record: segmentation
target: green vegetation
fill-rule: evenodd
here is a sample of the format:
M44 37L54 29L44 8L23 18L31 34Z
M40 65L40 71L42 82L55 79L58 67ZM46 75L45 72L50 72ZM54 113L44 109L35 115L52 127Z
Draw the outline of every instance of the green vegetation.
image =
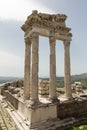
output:
M87 78L85 79L79 79L73 80L72 78L71 83L74 83L75 81L83 83L82 84L84 89L87 89Z
M75 75L71 76L71 83L72 85L75 81L80 82L83 84L83 88L86 89L87 89L87 73L83 73L85 74ZM3 83L12 81L20 79L24 79L23 78L13 77L0 77L0 83ZM63 88L64 86L64 77L58 77L55 79L57 79L56 83L58 88ZM49 78L41 78L39 79L45 80L49 80Z
M75 82L81 82L83 86L84 89L87 89L87 78L85 79L72 79L71 77L71 84L73 84ZM62 88L64 87L64 80L62 79L60 80L58 80L56 81L57 87Z
M87 89L87 73L83 73L85 74L75 75L71 76L71 83L72 85L75 81L80 82L83 84L83 88L86 89ZM19 78L19 80L24 78L12 77L0 77L0 83L10 82L11 81L18 80ZM62 88L64 87L64 77L57 77L56 79L58 80L56 81L57 87ZM49 80L49 78L41 78L39 79L45 80Z
M0 83L11 82L11 81L23 79L24 78L12 77L1 77L0 75Z
M71 84L73 84L75 82L81 82L83 86L84 89L87 89L87 73L82 73L84 74L76 75L72 75L71 78ZM56 80L57 80L56 83L58 88L63 88L64 86L64 77L57 77ZM49 78L40 78L43 80L49 80Z
M87 125L80 125L82 126L78 126L66 129L67 130L87 130Z
M0 125L0 130L2 130L1 126Z
M74 130L87 130L87 125L82 125L78 127L74 127Z
M56 83L58 88L63 88L64 86L64 80L57 80Z
M85 73L86 74L76 75L71 76L71 84L73 84L75 82L81 82L83 86L84 89L87 89L87 74ZM57 87L61 88L64 87L64 78L62 77L57 77L57 83L56 81Z

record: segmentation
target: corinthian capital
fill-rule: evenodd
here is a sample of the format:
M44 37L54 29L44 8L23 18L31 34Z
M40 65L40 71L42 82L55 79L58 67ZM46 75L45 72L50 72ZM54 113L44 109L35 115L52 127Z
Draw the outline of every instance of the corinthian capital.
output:
M66 40L62 43L64 43L64 46L70 46L70 41Z
M55 37L54 36L50 36L49 39L50 44L51 43L55 42Z
M25 37L25 44L27 45L31 45L31 38L27 37L26 39Z
M38 32L32 32L31 37L32 38L37 39L39 35Z
M55 43L55 35L54 30L52 30L50 31L49 42L51 43Z

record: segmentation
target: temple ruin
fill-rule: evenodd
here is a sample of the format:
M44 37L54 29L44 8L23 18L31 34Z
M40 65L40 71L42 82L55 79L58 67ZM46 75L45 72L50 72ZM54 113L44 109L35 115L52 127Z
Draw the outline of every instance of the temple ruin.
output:
M21 27L25 34L24 33L25 47L25 58L24 81L17 81L5 83L0 85L0 117L2 118L6 128L8 130L14 129L19 130L65 130L73 126L78 125L79 125L86 122L87 124L87 95L85 96L79 97L81 96L75 94L76 91L74 90L75 84L74 86L73 84L71 88L70 59L70 43L72 39L72 35L70 27L66 27L66 20L67 16L63 14L52 14L38 13L38 11L34 10L31 15L27 17L27 19L23 25ZM48 37L49 41L50 51L49 59L50 73L49 71L50 76L49 81L40 81L38 76L39 68L39 36L41 36ZM56 40L60 40L63 42L64 48L64 82L65 91L64 99L66 100L60 100L57 94L58 88L56 88ZM43 91L41 90L44 90L47 95L47 97L43 96ZM39 97L42 95L43 98ZM79 88L78 85L77 88Z
M70 43L72 35L70 32L71 29L67 27L65 21L67 17L66 15L60 14L54 15L42 13L38 13L38 11L34 10L31 15L27 17L27 19L22 27L21 26L22 29L25 33L24 37L25 41L25 63L24 82L24 99L29 101L30 108L29 109L28 115L31 115L31 117L27 116L30 121L32 127L34 124L35 123L40 123L49 119L56 119L57 117L57 105L59 102L56 95L56 84L55 86L56 80L56 54L55 50L56 44L56 40L62 40L64 45L64 57L65 73L64 77L65 89L65 93L66 97L68 100L72 99L71 89L70 80ZM50 54L49 58L50 60L49 64L50 64L50 72L49 99L50 103L49 101L48 107L44 106L44 103L40 103L38 93L38 77L39 65L38 67L39 59L39 53L38 49L39 45L39 36L49 37ZM21 105L20 108L22 107Z
M56 40L62 40L64 45L64 68L65 73L64 77L65 89L66 98L69 99L71 99L72 98L70 80L70 43L72 35L70 32L71 29L67 27L66 28L66 23L65 23L67 16L62 14L52 15L51 14L39 13L35 10L34 10L31 15L27 17L27 19L22 27L22 29L25 33L24 37L25 41L25 66L24 85L24 95L25 99L29 99L34 103L38 102L39 101L38 96L38 74L39 68L38 64L39 60L38 48L39 44L39 36L49 37L50 54L49 58L50 60L49 65L50 63L50 80L49 95L49 99L52 101L56 101L57 98L56 93L56 84L55 86L56 78L56 54L55 50L56 44ZM32 47L32 51L31 49ZM31 56L32 54L32 58Z

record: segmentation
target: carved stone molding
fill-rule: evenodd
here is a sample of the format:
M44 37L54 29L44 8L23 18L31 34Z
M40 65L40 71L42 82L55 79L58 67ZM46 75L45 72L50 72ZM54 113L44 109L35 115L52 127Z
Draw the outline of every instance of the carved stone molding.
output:
M56 15L50 14L40 13L39 14L37 10L32 11L32 14L31 15L27 17L27 19L24 24L25 25L21 25L23 26L21 27L23 31L27 30L29 27L30 26L35 25L33 24L37 24L42 25L46 27L50 27L57 28L57 26L64 27L65 27L65 21L67 17L66 15L62 14L54 14Z

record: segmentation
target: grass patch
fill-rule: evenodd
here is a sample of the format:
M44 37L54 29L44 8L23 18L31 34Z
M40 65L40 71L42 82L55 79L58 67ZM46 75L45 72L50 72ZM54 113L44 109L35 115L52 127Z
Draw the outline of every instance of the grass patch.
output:
M1 126L0 125L0 130L2 130Z
M74 130L87 130L87 125L82 125L78 127L74 127Z

